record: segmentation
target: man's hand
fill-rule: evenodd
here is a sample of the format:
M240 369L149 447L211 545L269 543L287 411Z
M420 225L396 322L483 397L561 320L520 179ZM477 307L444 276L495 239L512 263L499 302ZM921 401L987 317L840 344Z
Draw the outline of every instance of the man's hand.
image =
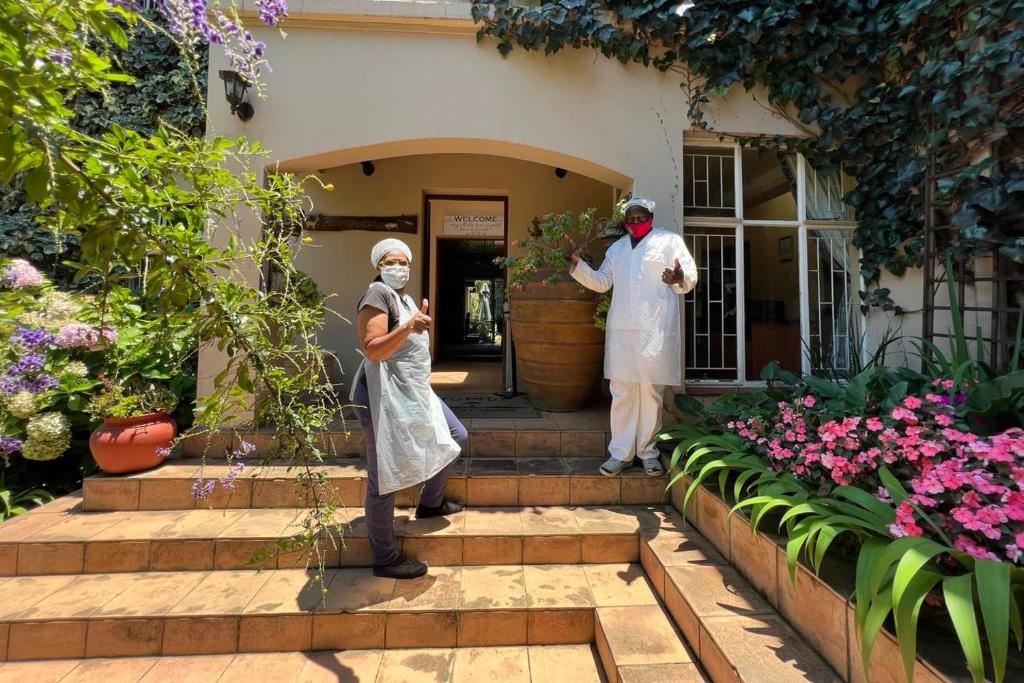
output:
M662 280L666 285L682 285L686 279L678 259L675 258L674 269L666 268L663 273Z
M424 299L420 310L415 313L408 323L413 333L420 333L428 331L433 323L431 317L427 315L428 309L428 300Z
M572 238L567 236L568 246L565 256L566 260L570 262L574 266L578 263L580 256L580 250Z

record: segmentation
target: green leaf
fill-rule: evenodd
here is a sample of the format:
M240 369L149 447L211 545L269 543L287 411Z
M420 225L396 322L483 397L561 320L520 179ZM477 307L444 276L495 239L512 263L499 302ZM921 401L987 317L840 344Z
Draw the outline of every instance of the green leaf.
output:
M947 609L967 661L974 683L984 683L984 664L980 636L975 611L973 596L973 574L945 578L943 582L943 591Z
M901 599L897 600L894 593L892 599L897 639L899 643L901 656L908 683L913 683L917 649L917 625L920 608L928 594L944 577L940 572L922 571L913 576L905 585Z
M1010 588L1012 566L1008 562L996 561L979 558L975 565L975 576L980 606L986 633L986 637L992 660L996 683L1002 683L1005 677L1009 640L1010 618L1010 604L1013 598Z
M43 203L49 194L50 180L50 168L45 164L40 164L27 172L24 181L24 187L27 199L31 202L38 204Z

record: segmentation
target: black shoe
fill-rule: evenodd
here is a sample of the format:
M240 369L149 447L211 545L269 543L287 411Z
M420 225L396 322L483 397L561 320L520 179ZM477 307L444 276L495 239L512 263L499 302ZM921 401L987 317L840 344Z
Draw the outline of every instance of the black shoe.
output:
M435 507L420 505L416 508L416 519L426 519L434 517L452 515L462 511L465 506L453 501L445 500L441 506Z
M394 562L386 565L373 565L373 573L375 577L391 578L400 580L417 578L426 575L429 568L427 563L419 560L408 558L404 555L400 555Z

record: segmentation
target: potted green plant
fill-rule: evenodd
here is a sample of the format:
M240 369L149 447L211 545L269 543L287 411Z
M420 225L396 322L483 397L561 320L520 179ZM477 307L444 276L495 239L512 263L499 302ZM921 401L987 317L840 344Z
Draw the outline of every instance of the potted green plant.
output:
M517 366L527 394L538 408L556 412L569 412L581 409L592 394L601 374L604 351L603 317L608 310L599 297L577 284L568 274L567 250L571 238L581 249L583 258L591 260L590 248L597 241L607 239L612 219L595 220L596 209L592 208L577 215L570 212L544 215L533 220L528 237L515 242L519 255L499 260L509 273L512 336L515 344Z
M166 384L138 378L123 382L108 378L102 378L102 388L88 404L87 411L102 422L92 433L89 440L90 450L99 467L108 474L122 474L146 470L160 465L168 455L177 433L176 425L170 414L177 405L178 397Z

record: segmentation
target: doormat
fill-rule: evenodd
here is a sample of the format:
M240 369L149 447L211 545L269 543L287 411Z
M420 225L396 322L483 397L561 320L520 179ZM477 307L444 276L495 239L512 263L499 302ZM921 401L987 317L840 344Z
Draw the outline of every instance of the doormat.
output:
M509 399L503 398L492 393L456 393L438 392L439 397L452 409L456 416L466 419L483 418L517 418L521 419L540 418L541 415L525 395Z

